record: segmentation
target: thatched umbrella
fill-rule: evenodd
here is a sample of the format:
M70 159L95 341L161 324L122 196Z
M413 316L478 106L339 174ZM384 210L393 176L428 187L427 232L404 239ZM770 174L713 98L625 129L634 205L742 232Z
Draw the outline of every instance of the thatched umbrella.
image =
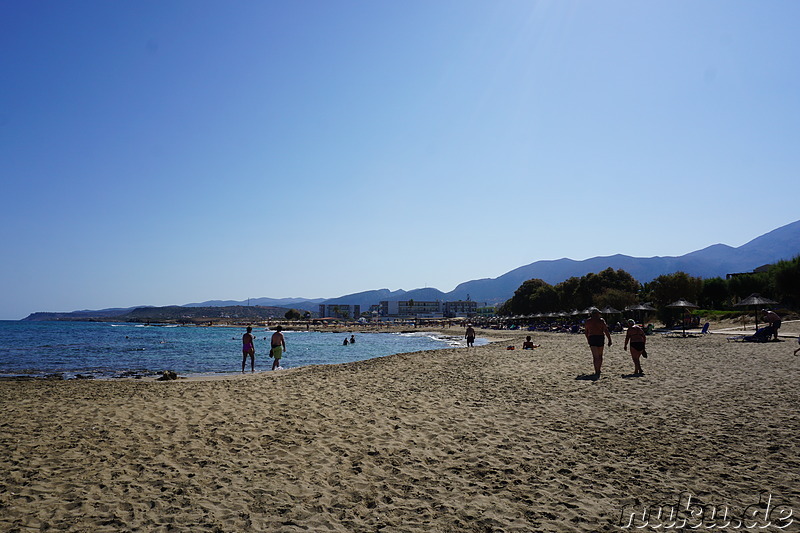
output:
M648 303L640 304L630 305L625 307L625 311L629 311L633 312L635 318L640 318L640 322L644 322L645 313L651 312L655 312L657 310L653 306Z
M700 307L684 299L680 299L668 305L667 307L678 308L682 308L685 315L686 309L696 308ZM685 328L685 320L682 320L683 336L686 337Z
M755 319L756 331L758 331L758 307L760 306L772 304L776 304L779 302L763 297L757 293L753 293L748 297L735 304L735 306L747 306L751 305L755 306Z

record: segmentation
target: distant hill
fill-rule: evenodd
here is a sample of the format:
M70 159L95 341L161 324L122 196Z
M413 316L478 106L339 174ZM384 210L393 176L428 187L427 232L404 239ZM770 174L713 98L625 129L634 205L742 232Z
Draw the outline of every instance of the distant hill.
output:
M465 299L468 294L473 301L497 303L507 300L522 283L529 279L538 278L553 285L571 277L577 277L611 268L625 270L643 284L661 275L681 271L702 278L724 277L730 273L749 272L761 266L800 255L800 220L772 231L736 248L721 244L716 244L700 250L676 257L636 258L620 254L604 257L596 257L581 261L566 259L539 261L513 270L497 278L469 281L461 284L445 296L449 299Z
M195 303L185 304L184 307L215 307L232 306L247 305L271 307L294 308L298 308L297 305L317 305L326 300L322 299L288 298L277 299L262 297L260 298L252 298L246 301L220 300L215 300L199 303Z
M182 306L152 307L138 308L126 314L115 317L115 320L122 320L130 322L174 322L197 323L224 320L261 320L271 318L283 318L288 310L287 308L268 306L249 306L235 305L233 306L224 306L194 307Z
M38 321L49 321L66 320L79 321L95 319L111 318L123 315L134 310L136 308L111 308L113 309L95 310L85 310L69 312L36 312L31 314L23 320Z
M358 304L364 312L372 305L380 302L412 299L421 301L442 300L447 301L471 299L480 303L496 304L506 301L523 282L529 279L538 278L552 284L609 268L625 270L643 284L661 275L682 271L694 276L703 278L724 277L730 273L749 272L761 266L800 256L800 220L769 232L737 248L718 244L680 256L637 258L620 254L577 261L571 259L543 260L519 267L496 278L488 278L469 281L459 284L453 291L446 293L434 288L422 288L408 291L381 289L350 294L331 299L286 298L282 299L254 298L247 301L212 301L188 304L177 309L198 308L203 309L258 306L283 310L280 317L290 308L317 313L320 304ZM95 311L78 311L71 313L34 313L25 320L85 320L95 318L120 317L132 312L132 308Z
M235 305L231 306L183 306L147 307L93 311L81 311L69 313L34 313L23 319L29 321L104 321L145 323L150 322L158 322L205 323L213 321L230 320L259 320L284 317L288 309L280 307L268 306L250 306Z

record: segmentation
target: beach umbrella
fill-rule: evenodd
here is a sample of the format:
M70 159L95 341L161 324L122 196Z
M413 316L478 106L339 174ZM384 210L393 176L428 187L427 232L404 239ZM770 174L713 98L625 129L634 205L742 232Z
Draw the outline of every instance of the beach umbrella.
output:
M696 308L700 307L684 299L680 299L668 305L667 307L676 308L682 308L684 315L686 310ZM686 336L685 329L685 320L682 320L683 334L684 338Z
M621 312L610 306L608 306L604 308L599 311L603 314L618 314Z
M644 322L645 313L657 311L654 307L648 303L638 304L630 305L625 308L625 311L632 311L635 317L637 318L641 317L641 322Z
M756 331L758 331L758 307L760 306L772 304L777 304L778 302L772 300L764 297L757 293L753 293L748 297L735 304L735 306L747 306L751 305L755 306L755 317Z

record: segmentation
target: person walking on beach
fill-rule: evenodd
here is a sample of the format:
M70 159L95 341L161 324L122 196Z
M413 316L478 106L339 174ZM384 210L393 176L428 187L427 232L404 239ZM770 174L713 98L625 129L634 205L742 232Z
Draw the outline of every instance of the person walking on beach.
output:
M603 360L604 342L604 335L608 340L609 348L612 344L610 332L605 321L601 316L600 311L596 308L592 308L590 317L584 322L585 334L592 353L595 373L595 379L599 379L600 377Z
M794 351L794 355L797 356L798 352L800 352L800 347L799 347ZM800 337L798 337L798 344L800 344Z
M474 347L475 331L472 325L468 324L465 335L466 341L467 343L467 347Z
M645 349L646 339L645 333L641 325L637 325L633 319L628 319L628 327L624 344L624 350L627 350L630 341L630 353L635 367L634 374L641 375L643 371L640 364L640 357L642 356L647 357Z
M242 364L242 373L244 373L246 361L248 356L250 357L251 367L251 372L254 372L254 358L255 354L254 337L252 334L252 327L248 326L245 333L242 337L242 351L243 355Z
M278 325L271 338L271 353L274 360L272 366L272 370L280 369L280 361L284 352L286 351L285 338L282 332L282 326Z

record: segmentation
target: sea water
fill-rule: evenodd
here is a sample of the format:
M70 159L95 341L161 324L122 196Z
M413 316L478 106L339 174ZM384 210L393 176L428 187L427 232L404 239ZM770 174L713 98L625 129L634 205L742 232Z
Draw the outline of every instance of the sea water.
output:
M24 376L37 377L61 375L66 379L78 377L107 378L151 376L170 369L180 375L229 373L241 371L243 328L132 324L126 323L0 321L0 377ZM282 367L287 368L318 364L334 364L362 360L400 353L439 349L462 345L463 335L454 330L454 336L450 337L423 332L405 333L355 333L356 343L344 346L343 342L351 334L307 331L284 331L287 350L281 362ZM271 369L272 360L268 356L271 332L263 328L254 328L253 333L256 340L256 372ZM249 357L245 370L250 371ZM485 344L480 338L475 344Z

